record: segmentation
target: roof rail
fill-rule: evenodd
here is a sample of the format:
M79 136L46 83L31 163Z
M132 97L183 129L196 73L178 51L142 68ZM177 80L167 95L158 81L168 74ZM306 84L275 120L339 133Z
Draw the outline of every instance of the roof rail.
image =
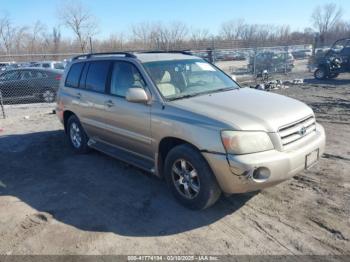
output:
M154 50L150 51L142 51L138 53L177 53L187 55L192 55L190 51L191 50L172 50L166 51L162 50L156 51L158 50Z
M101 56L105 56L112 55L110 56L117 55L124 55L126 57L135 58L137 57L133 54L129 52L102 52L100 53L92 53L79 55L73 58L72 60L84 59L88 59L92 57Z

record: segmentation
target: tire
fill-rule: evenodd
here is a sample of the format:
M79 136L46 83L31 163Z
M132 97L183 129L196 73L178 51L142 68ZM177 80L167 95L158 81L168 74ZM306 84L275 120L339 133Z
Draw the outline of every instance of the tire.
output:
M88 145L88 141L89 139L84 130L78 118L74 115L73 115L68 119L66 132L69 143L73 149L76 153L83 154L87 153L91 150L89 146Z
M188 208L198 210L207 208L215 203L219 198L221 194L220 188L208 164L200 152L191 146L186 144L183 144L175 147L169 152L165 160L164 173L166 181L176 199L183 205Z
M44 102L49 103L50 103L54 102L56 98L56 93L52 90L48 89L46 90L42 93L42 97L44 101Z
M327 78L327 73L325 69L326 68L320 67L322 68L317 68L314 73L314 75L315 79L319 80L323 80Z
M329 75L328 78L331 79L337 78L339 75L339 73L333 73Z

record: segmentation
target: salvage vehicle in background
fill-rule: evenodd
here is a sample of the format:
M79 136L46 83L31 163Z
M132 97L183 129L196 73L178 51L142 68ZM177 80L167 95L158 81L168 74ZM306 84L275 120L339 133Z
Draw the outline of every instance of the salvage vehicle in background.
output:
M289 52L277 51L262 51L251 55L249 59L248 70L251 72L260 73L266 70L270 73L284 73L291 72L294 67L294 59L293 55Z
M292 54L295 59L308 59L311 55L312 57L312 51L307 49L301 49L303 50L298 50L292 51Z
M58 61L42 61L31 64L31 67L39 67L53 69L64 70L65 66L65 63Z
M75 58L68 66L58 91L56 113L64 128L69 142L73 150L78 153L86 153L93 148L159 176L164 177L172 193L185 206L194 209L204 209L215 203L222 192L229 194L253 191L277 184L314 165L323 153L325 145L325 133L323 127L317 123L312 109L302 102L283 96L246 88L241 88L232 78L210 63L186 52L148 52L126 53L119 52L81 55Z
M55 100L57 91L62 74L62 70L57 70L38 68L22 68L18 69L14 69L5 71L0 75L0 90L2 94L4 103L8 104L12 104L17 103L24 100L29 101L33 101L54 102Z
M325 54L325 55L317 59L316 60L316 69L314 72L314 77L319 80L336 78L340 73L350 72L350 38L344 39L337 40L329 50Z

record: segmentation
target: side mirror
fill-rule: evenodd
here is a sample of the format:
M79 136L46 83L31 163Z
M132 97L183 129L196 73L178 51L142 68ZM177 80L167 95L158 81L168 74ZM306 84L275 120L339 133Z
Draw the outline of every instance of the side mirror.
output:
M126 95L126 100L130 102L139 103L147 103L149 100L148 96L145 90L141 88L134 88L134 87L128 89Z

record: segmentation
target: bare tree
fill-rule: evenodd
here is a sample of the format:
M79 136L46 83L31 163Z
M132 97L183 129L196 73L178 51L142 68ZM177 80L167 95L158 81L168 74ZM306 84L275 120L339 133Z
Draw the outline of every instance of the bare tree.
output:
M54 53L58 53L60 48L61 38L61 33L59 27L54 27L52 33L53 50Z
M21 52L22 51L26 52L27 51L28 37L29 36L28 31L29 28L27 26L23 26L16 29L18 30L15 31L14 44L14 48L17 53Z
M228 40L237 40L242 38L242 36L247 29L247 26L244 20L245 19L235 19L237 20L232 20L222 23L220 33L223 39Z
M71 29L77 38L81 52L86 52L89 41L90 38L97 34L97 30L98 26L95 17L91 14L89 10L84 7L80 2L74 1L74 3L68 5L68 3L61 9L59 9L59 18L62 22L67 28Z
M340 22L341 22L343 11L341 7L337 7L337 5L333 3L329 3L331 4L326 4L322 6L317 6L314 10L312 14L311 18L313 25L319 34L321 42L324 43L326 35L331 30L333 30L336 25Z
M132 25L131 29L132 33L132 39L138 47L140 49L148 49L153 48L153 44L155 40L155 35L157 34L156 29L157 31L157 25L148 23L149 22L143 22L141 23Z
M195 48L204 49L208 47L208 44L210 40L209 37L209 30L205 29L194 29L192 28L190 32L190 37L189 41L190 41L191 48Z
M132 26L132 38L136 45L138 44L138 48L143 49L158 49L162 50L181 49L183 42L185 41L188 34L188 28L184 23L180 22L173 22L169 24L157 23L150 23L144 22Z
M15 28L13 27L8 15L6 15L0 18L0 35L1 41L4 47L6 53L8 56L11 52L13 41L15 34Z
M40 48L41 50L41 37L45 34L46 26L42 23L40 21L36 21L30 28L29 33L29 41L28 46L30 54L31 53L35 53L39 51Z

